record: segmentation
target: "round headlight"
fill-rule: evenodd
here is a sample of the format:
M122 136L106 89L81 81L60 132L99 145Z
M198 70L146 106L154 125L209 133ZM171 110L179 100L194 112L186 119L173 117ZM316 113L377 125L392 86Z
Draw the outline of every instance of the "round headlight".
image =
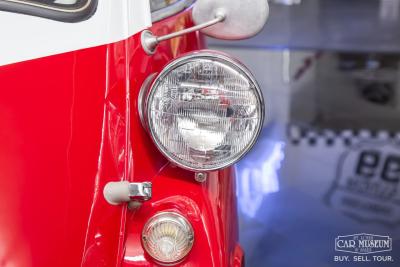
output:
M176 213L170 212L163 212L157 214L148 221L144 227L142 234L143 245L147 253L158 262L166 264L176 263L182 260L191 250L194 240L194 235L192 227L188 221L182 216Z
M262 127L264 115L264 105L262 95L258 85L254 78L246 68L240 63L223 54L209 51L200 51L179 58L167 65L164 69L155 79L149 91L144 109L144 118L153 139L160 151L173 162L182 167L190 170L201 171L215 170L231 165L241 158L254 144Z

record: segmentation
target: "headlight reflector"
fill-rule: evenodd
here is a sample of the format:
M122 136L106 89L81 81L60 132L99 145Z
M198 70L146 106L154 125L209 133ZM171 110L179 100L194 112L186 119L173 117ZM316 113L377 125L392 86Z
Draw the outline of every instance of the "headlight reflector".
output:
M144 227L142 234L143 245L148 254L158 262L167 264L176 263L183 259L191 250L194 240L194 233L191 224L181 215L171 212L163 212L157 214L148 221Z
M148 95L145 111L149 130L156 144L163 154L176 164L189 170L202 171L215 170L231 165L241 158L251 147L256 140L262 127L264 115L264 105L261 92L255 80L248 70L241 64L222 54L209 51L203 51L181 57L168 65L155 79Z

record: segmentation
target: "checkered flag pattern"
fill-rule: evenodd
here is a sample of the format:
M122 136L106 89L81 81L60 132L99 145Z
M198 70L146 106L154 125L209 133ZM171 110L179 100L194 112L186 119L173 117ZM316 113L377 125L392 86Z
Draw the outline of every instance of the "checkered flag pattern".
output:
M304 145L313 146L320 145L333 146L339 143L345 146L350 146L355 143L359 141L368 140L372 140L393 141L400 144L400 132L391 132L384 130L374 131L366 129L354 130L347 129L343 130L321 129L314 128L310 127L305 127L297 125L288 125L287 130L287 137L288 141L293 145Z

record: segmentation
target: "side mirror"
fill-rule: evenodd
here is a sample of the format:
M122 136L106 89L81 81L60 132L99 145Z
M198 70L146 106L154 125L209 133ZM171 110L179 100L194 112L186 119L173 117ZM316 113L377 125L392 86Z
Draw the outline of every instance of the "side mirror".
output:
M192 13L193 19L197 26L199 25L212 20L219 15L222 14L225 18L224 20L212 26L201 29L201 32L209 36L220 39L233 40L245 39L254 36L262 30L267 20L269 12L268 0L197 0L194 5Z
M192 14L193 19L196 25L186 29L161 36L155 36L151 31L147 30L143 31L141 37L142 46L145 52L150 55L154 53L159 43L185 34L199 30L205 34L216 38L230 40L236 40L249 38L260 32L265 24L269 14L269 8L267 0L197 0L194 6Z

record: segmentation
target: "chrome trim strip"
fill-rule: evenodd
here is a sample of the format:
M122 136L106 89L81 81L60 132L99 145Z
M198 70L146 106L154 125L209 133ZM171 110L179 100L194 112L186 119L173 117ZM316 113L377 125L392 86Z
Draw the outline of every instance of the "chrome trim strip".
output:
M28 1L18 0L4 0L4 1L13 3L18 4L28 5L29 6L41 8L49 10L62 12L71 13L78 13L83 11L89 7L92 1L93 0L87 0L85 5L76 9L60 8L57 7L44 4L36 3Z

